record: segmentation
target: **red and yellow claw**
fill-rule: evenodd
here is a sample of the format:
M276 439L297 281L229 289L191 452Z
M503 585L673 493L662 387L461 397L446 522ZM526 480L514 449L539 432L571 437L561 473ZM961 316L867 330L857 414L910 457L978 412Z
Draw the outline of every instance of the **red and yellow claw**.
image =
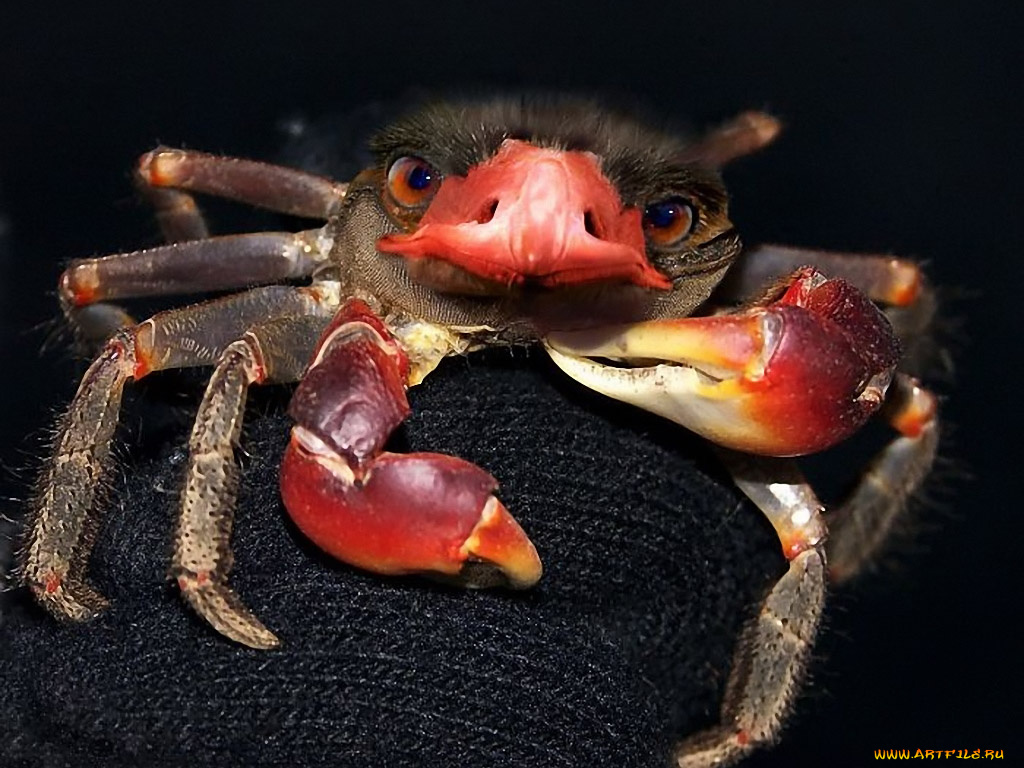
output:
M542 568L537 552L524 531L492 494L497 485L493 477L471 463L445 455L425 453L403 455L384 452L371 461L359 479L346 461L299 426L295 428L281 468L281 491L290 516L307 537L325 551L340 560L372 572L391 575L417 573L447 577L464 582L468 586L479 586L466 564L477 562L491 566L488 583L499 580L514 588L528 588L539 580Z
M899 357L899 346L884 315L861 293L843 280L828 280L811 268L800 270L780 300L770 305L750 308L732 315L652 321L588 331L553 333L546 340L551 357L565 372L590 388L669 418L723 446L752 453L781 456L813 453L835 444L856 431L881 404ZM586 358L605 357L644 366L632 368L610 367ZM668 363L648 365L651 359Z
M433 453L399 454L381 451L389 435L410 412L404 391L411 372L409 357L385 324L361 300L348 301L325 331L308 371L292 400L289 411L296 423L281 467L281 493L289 514L306 536L332 556L361 568L381 574L425 573L472 586L507 585L517 589L532 586L541 576L541 564L535 548L521 527L493 495L498 483L485 470L459 458Z

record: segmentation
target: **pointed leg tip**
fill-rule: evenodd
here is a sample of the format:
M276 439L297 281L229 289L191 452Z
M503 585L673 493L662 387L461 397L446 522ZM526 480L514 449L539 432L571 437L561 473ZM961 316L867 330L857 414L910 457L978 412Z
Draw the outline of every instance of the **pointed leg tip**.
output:
M255 650L273 650L279 648L282 644L278 637L255 619L250 623L242 624L236 623L221 625L215 625L211 620L206 619L222 636L239 644Z
M259 629L262 631L252 633L245 636L231 637L236 641L256 650L273 650L281 647L282 643L278 637L261 625Z
M178 583L183 597L196 612L218 632L228 638L253 649L264 650L276 648L281 644L276 635L265 627L228 586L203 575L182 574L178 576Z
M29 586L38 602L51 615L61 620L69 620L75 622L85 622L95 618L109 607L109 601L93 588L85 584L70 584L55 574L51 574L39 581L30 581Z
M722 726L715 726L685 740L677 747L675 756L677 768L724 768L739 761L752 749L749 736L745 731L738 731Z

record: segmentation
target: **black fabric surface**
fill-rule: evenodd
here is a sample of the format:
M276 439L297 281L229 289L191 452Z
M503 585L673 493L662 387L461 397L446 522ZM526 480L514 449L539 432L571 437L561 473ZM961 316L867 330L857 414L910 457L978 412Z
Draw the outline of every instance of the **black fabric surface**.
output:
M18 595L0 637L0 752L5 766L271 765L346 766L665 766L672 741L714 720L737 629L783 565L772 531L716 472L699 440L660 420L598 398L563 380L541 351L519 349L448 361L412 394L414 415L395 437L393 447L451 452L477 462L500 478L502 499L531 535L546 565L542 584L528 593L462 591L411 578L387 579L359 572L320 555L290 524L277 496L277 465L287 437L286 389L253 396L244 443L242 491L234 538L236 561L233 583L245 601L284 642L280 651L254 652L221 638L189 612L166 579L170 535L190 415L177 389L196 391L199 379L173 374L143 386L126 408L127 443L90 572L95 583L112 601L112 609L87 626L60 625ZM144 420L150 426L137 434L130 427Z

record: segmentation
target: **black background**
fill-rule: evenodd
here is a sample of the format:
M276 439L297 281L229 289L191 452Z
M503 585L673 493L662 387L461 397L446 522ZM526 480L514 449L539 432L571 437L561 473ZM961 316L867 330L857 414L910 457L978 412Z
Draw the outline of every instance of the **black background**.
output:
M633 97L667 117L708 126L746 108L767 108L783 118L788 129L775 147L728 170L735 219L748 242L773 241L851 250L887 251L925 259L936 284L951 287L948 311L964 325L955 348L955 383L944 387L948 467L937 504L923 509L917 534L881 573L836 596L814 680L782 745L752 765L860 765L878 748L1013 749L1020 721L1019 546L1019 321L1013 313L1021 280L1019 103L1021 17L1006 4L873 3L814 11L809 4L747 3L618 5L490 4L374 4L316 6L181 2L105 11L54 4L6 13L0 33L0 210L6 211L12 246L0 267L4 377L1 457L9 515L18 515L29 456L37 453L52 412L72 391L75 367L62 350L39 354L56 313L52 289L63 259L130 249L155 242L155 228L132 191L128 172L135 157L158 142L252 157L273 157L284 141L283 120L315 118L422 89L538 87Z

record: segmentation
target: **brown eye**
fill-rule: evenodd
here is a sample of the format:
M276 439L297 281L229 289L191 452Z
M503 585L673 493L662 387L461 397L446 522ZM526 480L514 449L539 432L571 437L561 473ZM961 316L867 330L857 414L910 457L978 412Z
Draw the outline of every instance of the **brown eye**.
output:
M418 207L427 202L437 190L441 180L441 175L432 166L422 159L414 156L404 156L396 160L390 167L387 177L387 186L389 194L396 203L404 207Z
M643 227L646 235L650 242L659 246L672 246L682 241L693 230L695 215L692 205L680 197L674 197L645 206L643 217Z

